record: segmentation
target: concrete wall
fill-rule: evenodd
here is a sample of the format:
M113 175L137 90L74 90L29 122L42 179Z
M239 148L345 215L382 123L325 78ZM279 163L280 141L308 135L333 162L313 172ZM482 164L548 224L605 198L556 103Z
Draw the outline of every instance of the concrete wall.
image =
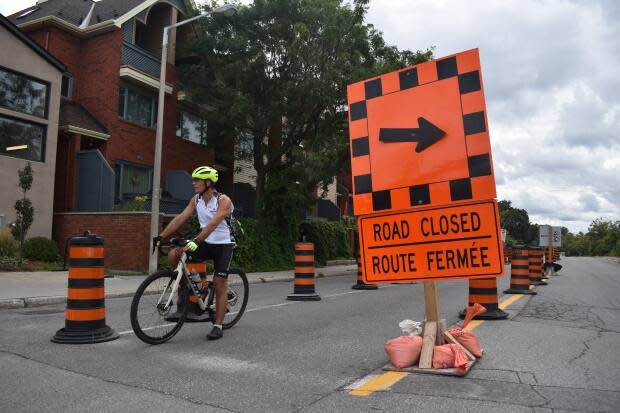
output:
M47 127L44 162L31 161L34 178L32 189L26 194L32 202L35 210L33 223L27 235L28 237L37 236L51 237L52 228L54 183L54 178L56 158L58 123L62 75L59 70L41 57L27 45L0 26L0 60L0 65L9 69L46 81L50 83L50 95L47 119L27 115L0 107L0 114L41 124ZM15 221L15 211L13 207L16 200L22 196L18 183L18 170L27 165L27 160L0 155L0 214L4 214L7 221Z

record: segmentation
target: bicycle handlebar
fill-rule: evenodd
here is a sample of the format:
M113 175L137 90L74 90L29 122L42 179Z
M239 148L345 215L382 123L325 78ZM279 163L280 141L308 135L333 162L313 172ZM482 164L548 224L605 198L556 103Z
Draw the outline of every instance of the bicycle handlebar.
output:
M167 255L167 252L162 251L162 247L167 247L171 246L176 247L183 247L192 240L189 239L173 238L167 241L162 240L153 246L153 250L152 253L154 253L155 249L159 249L157 250L163 255Z

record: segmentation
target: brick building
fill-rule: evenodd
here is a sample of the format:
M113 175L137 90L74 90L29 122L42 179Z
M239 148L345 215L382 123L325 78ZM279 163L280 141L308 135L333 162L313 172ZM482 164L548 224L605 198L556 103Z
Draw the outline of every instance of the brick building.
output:
M54 197L54 238L62 246L64 234L79 233L83 228L72 227L66 213L106 212L138 195L151 194L162 34L164 26L183 20L196 13L194 1L180 0L39 0L36 5L9 16L9 20L44 49L66 65L70 74L63 77L59 120ZM206 123L199 110L184 99L184 94L177 89L177 69L184 59L176 53L176 43L181 44L193 35L193 27L188 25L171 32L166 80L161 183L164 191L160 211L174 213L182 209L192 193L189 174L194 167L205 164L215 165L221 172L220 189L232 193L232 165L217 164L206 133Z

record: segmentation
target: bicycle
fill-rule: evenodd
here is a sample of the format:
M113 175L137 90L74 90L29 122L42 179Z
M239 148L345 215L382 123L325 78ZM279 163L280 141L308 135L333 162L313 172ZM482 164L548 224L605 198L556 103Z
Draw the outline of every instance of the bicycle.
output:
M138 338L148 344L161 344L169 340L179 332L186 319L191 296L196 296L198 306L191 306L196 308L200 315L207 313L209 317L206 321L215 319L215 287L213 281L204 278L199 284L190 280L190 273L186 265L188 257L184 251L175 270L165 270L156 272L150 275L140 284L132 300L130 314L132 328ZM247 277L241 269L230 269L228 279L228 301L226 313L222 325L223 329L228 329L235 325L243 315L248 302L249 285ZM161 244L157 247L162 254L168 255L163 249L170 246L183 247L191 240L172 239L168 244ZM178 315L173 322L169 321L173 314ZM152 324L147 321L154 319Z

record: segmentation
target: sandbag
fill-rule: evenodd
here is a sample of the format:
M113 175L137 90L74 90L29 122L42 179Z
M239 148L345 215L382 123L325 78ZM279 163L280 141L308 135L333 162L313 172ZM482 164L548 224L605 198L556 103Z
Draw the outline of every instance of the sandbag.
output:
M481 358L483 354L479 341L477 337L473 332L463 329L459 327L454 327L448 330L448 331L460 344L477 358Z
M436 369L455 368L459 371L463 371L466 369L468 362L467 356L461 348L455 344L444 344L446 345L434 346L433 350L432 367Z
M392 364L399 369L412 366L417 363L421 353L422 347L422 337L418 336L401 336L390 340L385 345L385 350Z
M475 303L471 306L467 306L466 309L466 314L465 316L462 324L463 328L467 326L472 319L476 316L484 313L487 311L485 307L478 303Z

